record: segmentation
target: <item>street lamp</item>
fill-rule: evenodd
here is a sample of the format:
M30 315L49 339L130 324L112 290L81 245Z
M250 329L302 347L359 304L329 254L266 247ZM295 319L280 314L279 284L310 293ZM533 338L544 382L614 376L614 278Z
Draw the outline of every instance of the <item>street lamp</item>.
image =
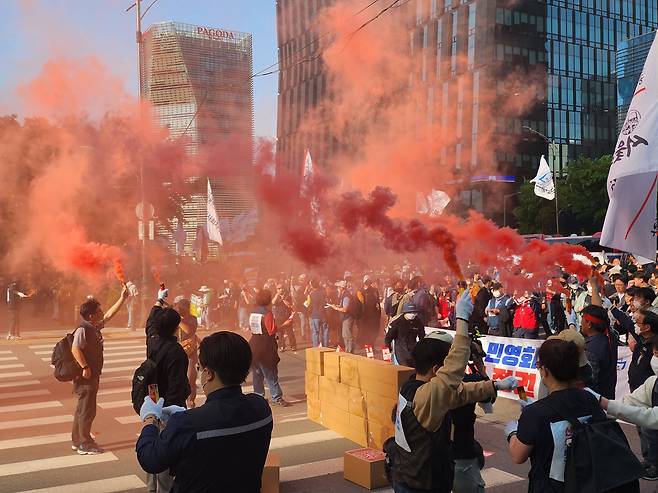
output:
M553 167L555 199L555 211L556 231L556 235L560 236L559 227L558 195L557 178L556 168L554 158L553 160ZM556 146L557 148L557 143L550 139L542 133L528 126L524 125L521 127L526 130L539 136L547 142L550 150L551 146ZM555 147L553 149L553 155L558 154ZM559 148L556 149L559 151Z
M517 192L513 193L504 195L503 200L503 227L507 226L506 222L506 218L507 214L506 209L507 199L514 196L518 195L522 192Z

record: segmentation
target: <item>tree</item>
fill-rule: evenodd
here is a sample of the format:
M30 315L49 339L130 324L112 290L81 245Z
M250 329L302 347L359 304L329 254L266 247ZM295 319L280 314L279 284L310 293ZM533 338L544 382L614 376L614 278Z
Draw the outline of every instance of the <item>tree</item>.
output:
M591 234L601 231L608 204L606 183L612 156L606 155L597 159L593 159L582 156L568 165L566 178L559 179L557 183L558 195L558 205L560 213L560 233L564 235L575 233ZM555 217L555 202L538 197L534 193L534 183L526 182L521 186L517 207L513 210L518 223L518 230L524 234L533 234L537 233L554 234L556 230Z

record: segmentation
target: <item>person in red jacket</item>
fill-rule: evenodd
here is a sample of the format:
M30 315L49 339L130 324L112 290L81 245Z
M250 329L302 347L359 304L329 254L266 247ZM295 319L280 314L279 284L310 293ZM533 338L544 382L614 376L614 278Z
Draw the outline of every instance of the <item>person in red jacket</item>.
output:
M527 291L520 297L514 297L514 302L516 306L513 319L513 337L517 338L532 339L539 339L539 312L540 308L538 300Z

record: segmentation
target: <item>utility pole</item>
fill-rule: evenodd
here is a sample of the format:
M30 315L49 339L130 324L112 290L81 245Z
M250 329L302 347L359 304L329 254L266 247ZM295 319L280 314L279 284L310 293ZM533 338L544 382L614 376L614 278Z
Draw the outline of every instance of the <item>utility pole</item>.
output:
M141 250L141 276L140 319L143 323L145 320L145 304L147 293L146 241L147 229L147 223L151 218L147 216L147 206L145 198L144 183L144 163L141 149L139 149L137 158L139 162L139 175L140 193L142 208L142 227ZM137 54L138 84L138 96L139 118L140 125L143 124L144 117L143 104L142 75L143 67L143 59L142 57L143 49L142 45L143 41L141 20L142 22L141 0L135 0L136 14L136 32Z
M555 148L553 148L553 157L552 161L553 167L554 188L555 192L555 212L556 232L557 237L560 235L559 222L558 197L557 172L557 167L555 163ZM548 144L549 148L549 156L551 151L552 146L557 146L557 144L542 133L528 126L523 125L522 128L531 132L539 136L545 140Z

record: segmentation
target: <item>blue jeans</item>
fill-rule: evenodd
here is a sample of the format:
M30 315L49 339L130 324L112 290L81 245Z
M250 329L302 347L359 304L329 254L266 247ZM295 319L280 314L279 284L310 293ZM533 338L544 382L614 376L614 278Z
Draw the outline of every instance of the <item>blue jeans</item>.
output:
M270 392L272 400L276 402L282 399L283 393L278 380L278 367L276 366L273 368L259 363L255 363L252 368L253 376L253 383L254 393L255 393L264 397L265 393L264 382L266 382Z
M302 339L306 339L308 334L309 326L308 328L309 320L307 314L301 312L297 312L299 316L300 326L300 332Z
M637 427L639 438L640 436L642 454L644 461L654 466L658 466L658 430L654 430L643 427Z
M312 318L310 320L312 343L312 347L319 347L321 341L323 347L328 347L329 343L329 338L328 325L326 320L320 319L316 319Z
M453 493L484 493L485 489L485 483L482 477L478 461L477 459L455 459L455 473L453 485Z

